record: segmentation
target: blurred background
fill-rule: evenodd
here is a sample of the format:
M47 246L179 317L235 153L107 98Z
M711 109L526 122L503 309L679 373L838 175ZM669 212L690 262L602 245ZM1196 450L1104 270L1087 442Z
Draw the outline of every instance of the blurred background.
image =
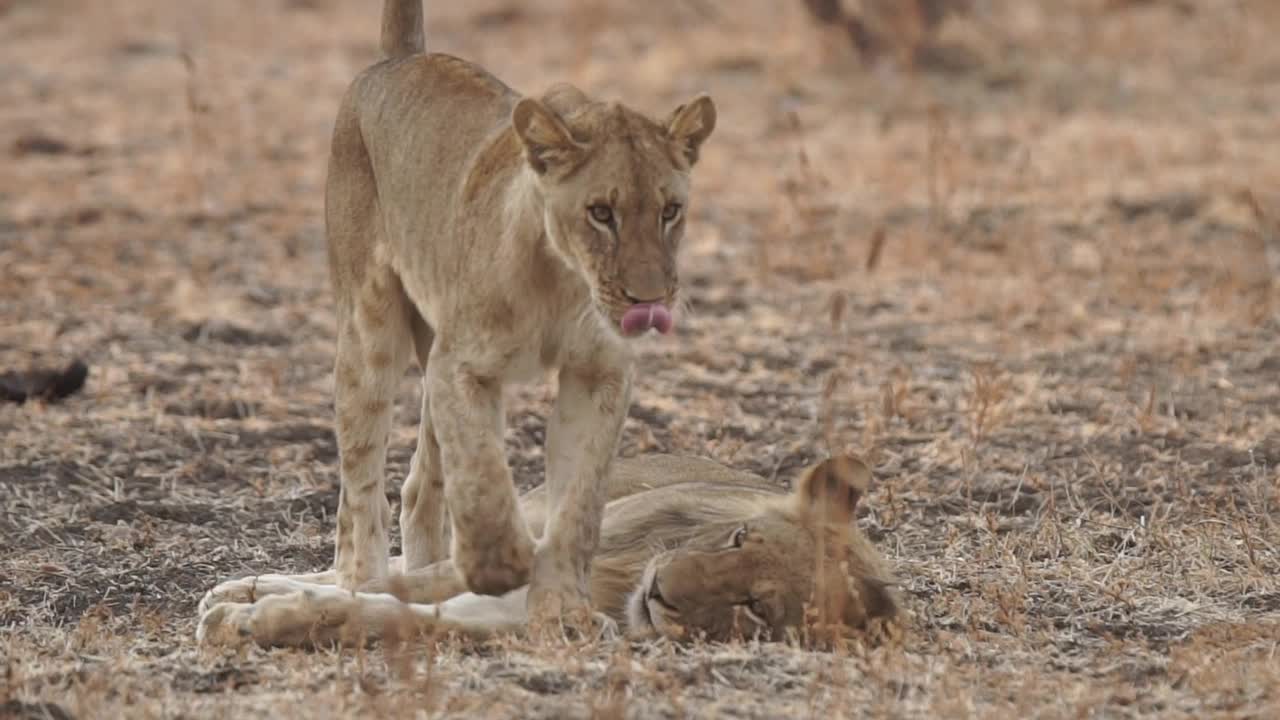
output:
M427 2L429 48L475 59L521 92L534 93L560 79L657 114L702 90L714 94L723 119L699 172L692 255L757 271L753 281L839 279L864 288L870 264L883 283L942 276L960 284L982 277L968 292L1014 322L1029 322L1043 303L1061 302L1065 311L1034 320L1044 332L1067 331L1076 319L1107 319L1112 303L1132 308L1164 304L1237 312L1255 322L1270 312L1276 257L1277 101L1280 54L1273 42L1280 6L1266 0L900 0L671 0L641 4L604 0ZM353 74L376 58L379 3L300 0L194 2L7 0L1 3L0 131L7 140L0 190L6 313L39 323L74 303L126 308L144 315L214 312L200 295L212 286L251 287L261 299L323 290L320 213L327 144L336 103ZM977 307L947 302L937 311L967 313Z

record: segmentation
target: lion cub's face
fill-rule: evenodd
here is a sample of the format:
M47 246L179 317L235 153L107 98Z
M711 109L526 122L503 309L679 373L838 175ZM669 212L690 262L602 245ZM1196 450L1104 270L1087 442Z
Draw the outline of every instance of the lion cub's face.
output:
M683 234L689 197L689 175L700 147L715 127L715 106L705 95L677 108L665 123L658 123L618 104L590 102L576 89L559 85L540 100L525 97L512 111L513 126L524 147L526 160L535 174L545 207L545 232L556 253L588 283L597 311L622 335L637 335L651 329L666 333L674 325L671 311L679 289L675 255Z
M798 481L794 494L746 521L711 525L683 546L653 557L628 605L628 620L632 630L654 632L674 639L724 641L736 635L781 640L816 617L852 630L865 630L875 621L892 620L899 613L890 575L881 558L853 523L853 512L871 477L867 467L854 458L835 458L813 467Z

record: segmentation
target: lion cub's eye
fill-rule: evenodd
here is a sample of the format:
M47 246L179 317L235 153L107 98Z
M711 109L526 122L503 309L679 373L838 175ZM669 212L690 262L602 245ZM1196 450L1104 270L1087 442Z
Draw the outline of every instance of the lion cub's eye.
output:
M588 206L588 211L592 219L600 224L611 225L614 220L614 215L611 207L600 204Z
M663 222L670 222L676 219L679 214L682 207L679 203L676 203L669 203L663 208L662 215Z
M734 531L733 535L731 537L731 546L734 548L741 548L745 542L747 534L747 528L743 526Z

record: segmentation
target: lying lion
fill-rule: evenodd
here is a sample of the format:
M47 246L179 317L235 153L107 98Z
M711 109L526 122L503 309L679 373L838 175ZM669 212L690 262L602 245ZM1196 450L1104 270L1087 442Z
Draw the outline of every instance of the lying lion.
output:
M893 579L883 559L857 527L853 514L872 477L864 463L848 456L826 460L803 471L788 494L759 477L705 459L654 455L617 461L607 485L609 501L604 512L601 543L590 574L591 603L634 636L663 636L678 640L724 640L737 636L779 640L817 623L844 633L893 628L900 612ZM477 638L525 629L527 586L498 597L468 593L449 559L390 578L382 589L393 592L350 591L335 585L335 571L297 576L268 575L224 582L201 601L197 636L201 643L232 645L251 640L263 645L303 645L405 636L406 629L418 634L455 633ZM530 528L540 534L548 514L548 498L541 487L520 497L520 509ZM403 558L391 558L391 568L403 567Z

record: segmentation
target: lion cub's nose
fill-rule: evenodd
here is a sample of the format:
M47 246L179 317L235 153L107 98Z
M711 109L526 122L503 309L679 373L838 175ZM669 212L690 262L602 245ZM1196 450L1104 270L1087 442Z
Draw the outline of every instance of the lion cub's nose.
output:
M633 304L657 304L662 302L664 298L661 294L650 298L644 298L628 289L624 288L622 292L626 299Z

